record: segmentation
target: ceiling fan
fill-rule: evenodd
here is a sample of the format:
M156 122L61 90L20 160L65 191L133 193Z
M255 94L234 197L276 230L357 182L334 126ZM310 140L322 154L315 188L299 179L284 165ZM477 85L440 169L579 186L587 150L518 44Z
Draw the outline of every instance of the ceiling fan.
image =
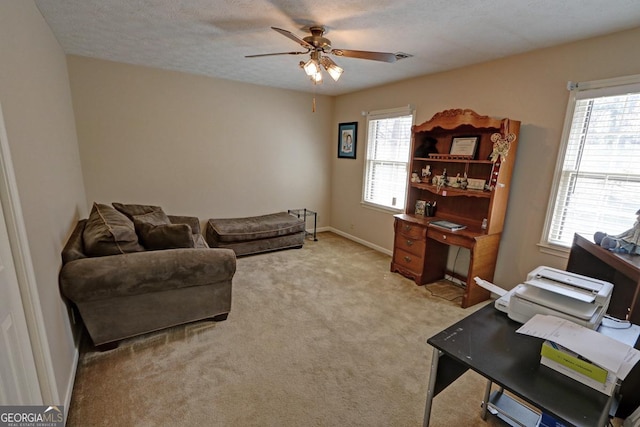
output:
M325 55L330 54L341 57L347 57L380 61L384 62L393 63L399 58L393 53L340 49L332 48L331 41L323 36L325 32L325 27L320 25L309 27L311 35L301 38L298 37L291 32L277 27L270 27L274 30L297 43L307 51L298 51L249 55L245 56L248 58L279 55L291 55L310 54L310 58L307 62L301 61L300 66L315 84L322 83L321 65L336 82L340 77L344 70L335 63L330 57Z

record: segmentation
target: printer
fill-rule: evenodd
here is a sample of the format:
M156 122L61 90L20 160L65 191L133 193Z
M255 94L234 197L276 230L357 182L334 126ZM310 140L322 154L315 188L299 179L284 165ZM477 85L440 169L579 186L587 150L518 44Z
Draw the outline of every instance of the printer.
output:
M507 313L508 317L521 323L525 323L535 315L540 314L551 315L570 320L583 326L594 330L598 328L608 308L613 288L612 283L545 266L539 266L528 274L525 282L518 285L509 292L502 291L502 296L494 302L496 308ZM489 289L495 293L497 289Z

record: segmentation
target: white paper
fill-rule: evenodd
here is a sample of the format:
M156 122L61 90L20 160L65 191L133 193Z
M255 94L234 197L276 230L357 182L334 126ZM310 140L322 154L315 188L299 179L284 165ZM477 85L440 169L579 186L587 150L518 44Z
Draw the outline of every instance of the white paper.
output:
M537 314L516 331L517 332L555 342L579 354L593 363L615 374L619 379L624 380L633 367L640 359L640 352L632 347L614 339L565 319L554 316Z

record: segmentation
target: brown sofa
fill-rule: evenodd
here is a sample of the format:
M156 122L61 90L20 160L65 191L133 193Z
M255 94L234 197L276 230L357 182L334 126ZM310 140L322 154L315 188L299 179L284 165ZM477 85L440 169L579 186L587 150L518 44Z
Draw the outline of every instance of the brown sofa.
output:
M88 219L79 220L62 252L63 264L60 274L61 292L78 310L94 345L102 349L114 348L123 339L173 326L203 319L225 320L231 308L232 279L236 268L236 258L233 250L209 248L202 235L198 218L192 217L166 216L160 207L144 205L126 205L114 203L114 207L95 203Z

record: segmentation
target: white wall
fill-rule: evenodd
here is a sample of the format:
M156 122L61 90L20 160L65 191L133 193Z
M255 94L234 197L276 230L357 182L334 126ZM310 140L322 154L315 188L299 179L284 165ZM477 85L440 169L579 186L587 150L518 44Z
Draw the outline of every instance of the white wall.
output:
M0 2L0 95L8 137L39 295L60 402L44 402L51 404L64 404L75 372L74 359L76 351L69 319L58 288L58 275L61 264L61 250L77 218L87 214L83 183L73 115L65 55L32 1L10 0Z
M391 251L393 243L393 215L365 208L360 205L362 186L365 131L365 121L359 112L413 104L417 109L416 124L422 123L440 111L453 108L471 108L479 114L520 120L522 124L507 216L494 282L508 288L514 287L528 272L540 264L564 269L566 258L541 253L537 245L540 239L561 135L568 96L567 81L581 81L607 78L640 73L640 57L637 53L640 42L640 29L578 42L402 82L338 97L336 101L335 128L339 122L358 121L360 126L357 161L332 160L332 227Z
M313 95L181 73L69 55L68 60L74 108L88 202L110 203L115 201L161 205L167 213L199 216L202 221L211 218L248 216L305 207L318 212L319 225L329 225L329 204L331 119L333 112L333 98L317 96L316 112L312 112Z

